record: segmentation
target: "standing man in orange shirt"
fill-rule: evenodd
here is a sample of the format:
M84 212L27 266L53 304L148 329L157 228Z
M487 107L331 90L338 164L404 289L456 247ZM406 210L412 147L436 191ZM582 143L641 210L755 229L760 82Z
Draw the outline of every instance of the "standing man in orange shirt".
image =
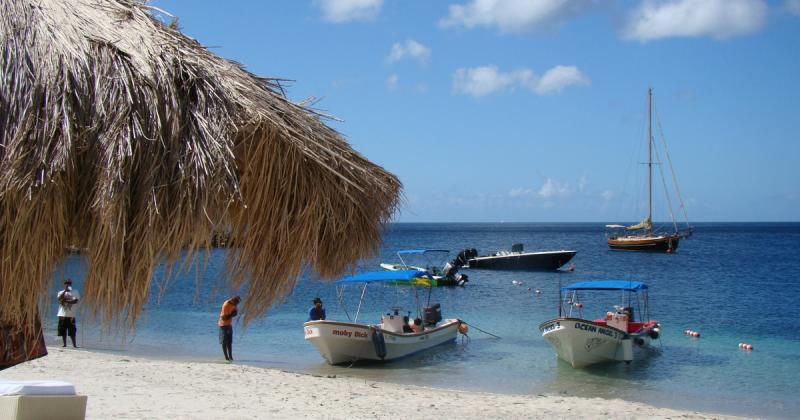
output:
M219 338L226 361L233 361L232 352L232 345L233 337L232 322L234 317L238 315L237 306L240 302L240 296L234 296L234 297L224 302L219 317L218 326L220 327L219 334Z

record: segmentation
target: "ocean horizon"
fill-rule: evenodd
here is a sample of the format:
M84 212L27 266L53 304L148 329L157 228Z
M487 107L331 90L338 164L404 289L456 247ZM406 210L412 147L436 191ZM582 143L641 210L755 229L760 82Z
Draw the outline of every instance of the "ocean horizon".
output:
M606 244L602 222L403 223L387 225L379 256L359 262L359 271L376 270L379 262L397 262L396 252L401 249L438 248L451 250L450 259L463 248L477 248L481 253L510 248L513 243L523 243L527 251L577 249L573 272L512 272L464 269L470 280L466 287L432 289L432 301L441 304L444 318L460 318L473 326L468 337L395 362L344 367L327 365L303 336L302 326L314 296L323 298L329 319L347 319L332 283L304 274L292 293L247 327L235 325L234 354L238 363L323 375L338 375L443 388L527 395L550 394L623 399L666 407L760 417L793 418L800 407L794 395L800 364L800 337L785 332L800 294L800 259L795 257L800 241L800 222L696 222L693 237L683 240L673 255L610 251ZM577 370L557 358L538 330L539 323L557 316L558 288L575 281L628 278L649 284L651 315L663 325L661 340L655 341L653 351L627 365L622 363ZM129 334L107 334L83 312L79 318L79 333L83 347L158 358L207 361L223 359L217 340L216 318L222 301L234 292L225 288L225 249L212 249L202 275L191 270L176 277L162 294L156 286L136 330ZM369 287L360 320L374 322L393 305L414 312L412 289L405 287ZM71 276L80 291L86 267L81 255L74 255L56 272L56 277ZM48 345L55 345L55 304L46 322ZM349 310L357 303L359 291L350 290L342 300ZM590 307L587 301L585 316L604 314L608 307ZM753 343L754 351L740 351L738 342ZM682 334L686 328L701 332L699 339ZM498 340L480 330L502 337Z

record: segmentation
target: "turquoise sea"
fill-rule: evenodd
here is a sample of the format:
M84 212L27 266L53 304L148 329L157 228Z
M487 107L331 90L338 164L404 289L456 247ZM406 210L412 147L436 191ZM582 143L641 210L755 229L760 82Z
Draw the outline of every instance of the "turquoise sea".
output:
M327 366L311 345L304 341L302 326L314 295L323 298L329 319L346 319L332 283L303 277L294 292L247 328L235 327L234 355L240 363L325 375L335 375L436 387L527 395L552 394L625 399L666 407L774 418L798 418L800 407L796 393L800 386L800 337L797 319L800 300L800 223L704 223L695 225L695 234L672 255L608 251L602 224L393 224L385 231L380 258L361 262L365 270L377 269L377 263L398 261L395 252L400 249L437 248L451 249L451 257L467 246L482 251L509 249L513 243L524 243L526 250L577 249L574 272L508 272L465 269L470 279L466 288L437 288L432 291L431 301L441 303L444 318L460 318L473 325L469 337L393 363L343 367ZM538 324L556 316L559 285L595 279L630 279L642 281L650 286L651 315L662 323L663 333L654 350L629 365L615 364L576 370L556 358L539 333ZM84 316L78 320L83 347L161 358L206 361L223 360L217 341L216 320L220 305L230 292L223 288L225 249L212 250L205 273L182 273L160 297L157 286L134 335L105 335ZM368 289L360 320L378 322L380 314L397 305L415 312L412 288L379 286ZM72 256L57 274L74 277L79 291L85 267L80 256ZM55 344L55 303L47 326L50 344ZM359 291L350 289L344 300L352 314ZM611 308L586 306L586 317L598 316ZM701 338L686 337L683 332L686 328L701 332ZM753 343L754 351L740 351L738 342ZM497 339L480 332L478 328L501 337Z

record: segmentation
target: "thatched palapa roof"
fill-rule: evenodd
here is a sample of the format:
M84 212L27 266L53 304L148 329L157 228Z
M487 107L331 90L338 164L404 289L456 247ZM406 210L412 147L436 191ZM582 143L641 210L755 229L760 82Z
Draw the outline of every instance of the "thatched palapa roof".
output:
M64 260L68 244L87 248L88 268L82 300L108 323L121 320L132 326L148 298L152 274L163 258L176 265L183 250L197 251L206 247L215 227L231 230L230 285L245 288L246 320L264 313L272 301L291 290L305 266L326 278L346 272L358 259L377 251L382 226L395 211L401 186L397 178L354 151L338 133L324 124L316 112L287 100L277 80L255 77L236 63L214 55L198 43L154 18L148 5L132 0L0 0L0 236L0 323L29 326L48 291L55 267Z

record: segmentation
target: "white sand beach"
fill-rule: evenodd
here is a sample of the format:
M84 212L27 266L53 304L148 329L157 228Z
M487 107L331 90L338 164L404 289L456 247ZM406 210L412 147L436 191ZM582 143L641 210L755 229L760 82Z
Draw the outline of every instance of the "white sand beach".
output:
M440 418L445 417L469 419L492 418L732 418L724 415L659 408L629 401L541 395L506 395L444 390L376 382L341 376L322 377L243 365L208 362L182 362L146 359L120 354L99 353L86 350L51 348L48 356L0 372L0 379L32 380L41 379L58 379L73 383L80 394L88 395L87 419L128 418L142 419L295 418Z

